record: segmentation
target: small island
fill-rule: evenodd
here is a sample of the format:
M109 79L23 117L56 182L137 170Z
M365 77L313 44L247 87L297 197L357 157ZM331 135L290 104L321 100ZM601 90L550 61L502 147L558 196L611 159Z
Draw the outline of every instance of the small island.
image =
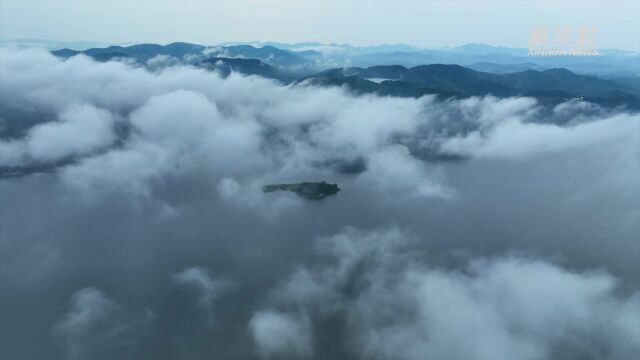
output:
M318 200L337 193L341 190L340 189L337 184L330 184L323 181L321 182L305 182L289 184L279 184L267 185L263 187L263 192L267 193L279 191L290 191L305 199L312 200Z

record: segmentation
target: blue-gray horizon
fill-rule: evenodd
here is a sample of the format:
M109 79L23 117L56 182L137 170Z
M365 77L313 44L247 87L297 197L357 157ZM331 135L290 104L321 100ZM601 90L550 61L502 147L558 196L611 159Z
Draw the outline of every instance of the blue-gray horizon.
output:
M312 40L323 43L347 43L359 46L371 46L375 44L409 43L415 46L432 48L462 45L466 43L480 43L510 47L527 47L532 31L545 26L559 39L567 29L577 34L586 28L595 29L596 47L636 51L640 51L640 44L629 35L639 32L640 24L636 16L640 11L640 2L623 0L578 2L569 0L537 2L471 1L442 2L438 1L405 1L383 2L348 1L302 1L298 2L276 1L188 1L164 1L160 2L130 1L83 2L79 1L0 1L0 39L33 39L52 38L59 41L96 41L104 43L168 43L179 41L207 44L214 44L245 39L252 41L274 41L293 43Z

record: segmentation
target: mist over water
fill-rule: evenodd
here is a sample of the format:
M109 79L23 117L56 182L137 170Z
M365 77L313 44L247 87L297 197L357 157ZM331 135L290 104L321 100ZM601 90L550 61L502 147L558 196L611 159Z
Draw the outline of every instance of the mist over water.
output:
M640 352L640 250L637 239L640 226L640 114L621 108L607 109L572 100L550 109L529 98L472 97L467 99L399 98L351 94L347 88L286 85L262 78L219 74L183 64L151 70L120 62L99 63L80 55L63 61L41 50L1 49L0 54L0 222L0 354L7 359L330 359L337 358L374 359L472 358L493 359L628 359ZM263 184L321 181L340 184L340 193L318 201L308 201L288 192L262 193Z

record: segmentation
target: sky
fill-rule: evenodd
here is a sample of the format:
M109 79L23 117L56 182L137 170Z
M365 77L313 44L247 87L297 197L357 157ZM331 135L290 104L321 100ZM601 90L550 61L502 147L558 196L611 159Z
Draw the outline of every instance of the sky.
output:
M469 42L514 47L526 47L533 31L538 27L578 29L584 27L596 28L595 46L599 48L615 48L640 52L640 1L473 1L295 1L33 1L0 1L0 40L27 39L43 39L61 41L94 41L108 43L166 43L184 41L210 45L223 42L256 41L347 43L361 46L388 43L405 43L422 47L460 46Z

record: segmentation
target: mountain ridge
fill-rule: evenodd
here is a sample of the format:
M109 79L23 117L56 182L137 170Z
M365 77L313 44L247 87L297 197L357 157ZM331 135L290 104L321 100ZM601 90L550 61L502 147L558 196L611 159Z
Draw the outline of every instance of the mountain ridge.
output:
M93 48L82 51L63 49L51 53L66 58L80 54L87 55L99 61L107 61L119 58L127 58L143 63L159 55L171 56L184 59L189 56L194 59L191 64L220 72L224 77L233 72L264 77L287 83L308 83L324 86L345 86L357 93L373 93L385 96L418 96L433 94L445 97L460 97L493 95L502 97L513 96L531 96L552 104L575 98L591 101L606 106L626 105L632 108L640 108L640 87L632 80L623 82L580 74L564 68L545 68L533 63L525 63L516 67L514 72L492 72L482 71L458 64L432 63L409 66L397 64L389 65L379 64L367 67L336 67L320 70L301 54L269 45L258 48L248 44L232 45L225 47L213 47L181 42L177 42L166 45L150 44L140 44L128 46L111 46L104 48ZM469 44L462 50L484 52L495 47L479 44ZM509 68L509 64L486 63L481 66Z

